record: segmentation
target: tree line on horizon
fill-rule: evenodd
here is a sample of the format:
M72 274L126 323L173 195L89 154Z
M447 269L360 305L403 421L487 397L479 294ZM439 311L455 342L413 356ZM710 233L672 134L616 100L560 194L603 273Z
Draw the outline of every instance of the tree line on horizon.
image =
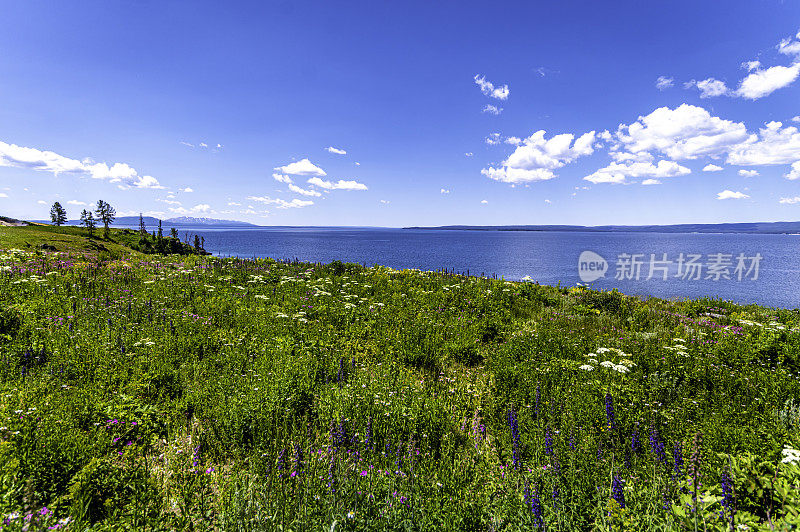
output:
M168 237L163 236L162 221L158 219L158 229L150 234L147 230L142 213L139 213L139 231L140 237L138 243L131 246L136 250L148 254L205 254L204 237L195 234L193 244L189 244L189 234L186 233L184 241L180 240L177 229L173 227ZM102 223L104 228L103 238L110 239L110 228L116 217L116 211L109 203L99 199L94 210L83 209L80 216L80 225L85 227L90 237L92 237L98 223ZM51 207L50 214L51 222L58 227L68 222L67 212L57 200Z

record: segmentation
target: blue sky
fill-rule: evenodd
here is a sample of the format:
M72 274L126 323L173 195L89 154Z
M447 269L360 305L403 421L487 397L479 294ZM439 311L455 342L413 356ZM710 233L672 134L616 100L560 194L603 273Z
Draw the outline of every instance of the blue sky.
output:
M43 2L4 2L0 31L0 214L30 219L45 218L53 201L60 201L76 219L83 206L104 198L122 214L143 213L164 218L184 215L243 220L265 225L618 224L800 220L800 3L792 1L664 2L513 2L500 5L483 2L175 2L123 1Z

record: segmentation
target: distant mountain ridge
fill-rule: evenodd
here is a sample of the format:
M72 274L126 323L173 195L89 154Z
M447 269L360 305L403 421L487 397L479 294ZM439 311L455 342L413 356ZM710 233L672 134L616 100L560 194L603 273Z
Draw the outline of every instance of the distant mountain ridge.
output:
M171 228L205 226L212 227L258 227L254 224L240 221L208 218L199 218L183 216L161 220L162 227L165 231ZM116 218L112 226L121 226L134 227L138 228L139 220L139 216L121 216ZM148 230L151 231L158 227L159 219L151 216L144 216L143 220ZM66 225L80 225L80 220L69 220ZM49 220L42 220L43 223L50 223Z
M588 226L568 225L518 225L484 226L458 225L427 227L418 226L414 227L407 227L403 229L432 230L465 230L488 231L551 231L574 232L640 232L663 233L743 233L766 234L800 234L800 222L758 222L736 223L654 225L629 226L623 225Z

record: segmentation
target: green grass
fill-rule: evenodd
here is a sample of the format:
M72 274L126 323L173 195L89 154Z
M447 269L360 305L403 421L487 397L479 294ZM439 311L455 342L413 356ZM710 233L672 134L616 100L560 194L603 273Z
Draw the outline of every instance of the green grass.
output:
M86 530L530 530L540 524L548 530L725 530L732 524L764 529L790 529L800 509L800 468L781 461L783 447L799 445L800 312L706 300L678 302L634 299L615 293L337 263L322 265L255 260L86 254L79 234L57 232L52 241L70 252L7 251L26 242L34 249L49 229L0 231L0 345L0 515L8 519L4 529L21 530L28 513L35 526ZM722 475L732 478L733 494L723 500Z

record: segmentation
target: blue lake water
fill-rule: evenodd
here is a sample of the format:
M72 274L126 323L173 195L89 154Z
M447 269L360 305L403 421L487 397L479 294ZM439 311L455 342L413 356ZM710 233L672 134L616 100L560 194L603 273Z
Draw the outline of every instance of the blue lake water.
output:
M594 288L605 289L616 288L626 294L667 298L679 298L708 296L740 302L787 308L800 308L800 235L625 233L416 230L376 228L267 228L232 230L199 229L180 229L181 237L186 231L204 236L206 249L220 256L267 257L327 263L336 260L372 265L379 264L395 268L415 268L425 270L447 269L477 275L486 274L517 281L527 276L540 284L572 286L579 282L578 259L583 251L592 250L608 262L606 276L591 283ZM701 265L700 280L695 269L687 279L677 273L680 253L701 255L694 263ZM639 278L626 267L618 280L622 254L641 255ZM651 253L660 262L664 253L671 264L655 263L654 275L649 279ZM757 280L750 258L760 255ZM741 253L745 269L737 273L736 268ZM717 262L716 273L709 269L709 262ZM669 278L663 281L664 267Z

